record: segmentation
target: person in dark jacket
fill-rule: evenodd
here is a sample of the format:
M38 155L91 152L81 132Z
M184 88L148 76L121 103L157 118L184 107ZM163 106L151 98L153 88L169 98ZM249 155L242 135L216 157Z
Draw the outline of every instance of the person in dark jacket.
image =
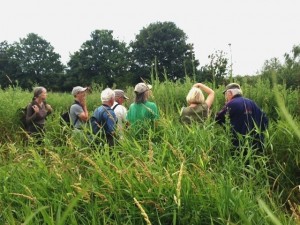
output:
M235 83L230 83L232 84L227 85L224 91L226 102L225 106L217 113L216 118L217 123L221 124L225 124L225 121L227 114L231 125L231 130L233 135L232 142L235 147L239 147L240 143L238 137L240 135L245 138L246 136L251 137L251 144L254 149L258 149L262 150L263 148L264 137L263 132L267 129L268 123L268 119L265 113L257 106L255 102L249 99L242 96L242 91L239 84Z
M52 107L48 104L46 102L47 95L47 91L46 88L42 87L36 87L34 90L32 102L27 106L26 115L27 130L28 134L36 138L37 142L37 144L41 144L45 130L44 125L45 127L45 120L48 115L52 112Z

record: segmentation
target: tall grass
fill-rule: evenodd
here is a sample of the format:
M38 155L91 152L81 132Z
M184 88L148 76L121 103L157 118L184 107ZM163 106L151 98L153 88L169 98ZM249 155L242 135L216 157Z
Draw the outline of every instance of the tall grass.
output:
M266 139L266 149L263 155L256 155L245 142L243 148L247 154L231 154L232 150L228 129L224 129L215 124L212 116L225 104L221 88L216 90L216 98L210 119L201 125L184 126L179 121L179 109L186 104L185 97L193 82L189 80L185 83L160 82L153 80L153 98L160 110L161 118L155 130L149 128L141 140L129 128L125 133L123 138L112 150L105 146L91 146L87 143L74 142L68 129L60 127L59 118L60 113L68 108L73 100L69 93L49 93L48 101L55 110L52 116L47 120L45 142L43 146L37 146L32 142L21 143L22 135L14 116L17 109L27 104L31 98L31 93L25 92L17 88L10 88L0 91L1 100L1 130L5 131L0 147L0 224L186 224L297 224L297 205L299 204L297 184L298 167L290 164L298 165L300 147L298 138L290 124L286 123L280 113L282 109L278 105L273 91L269 90L269 83L259 82L254 88L243 84L245 96L253 99L269 114L278 120L272 120ZM299 92L282 88L282 93L288 93L289 101L287 108L293 116L298 109L294 105L299 98ZM88 106L90 113L100 104L100 88L88 96ZM130 99L127 106L133 101L133 90L130 86L126 91ZM298 120L292 117L295 124L299 124Z

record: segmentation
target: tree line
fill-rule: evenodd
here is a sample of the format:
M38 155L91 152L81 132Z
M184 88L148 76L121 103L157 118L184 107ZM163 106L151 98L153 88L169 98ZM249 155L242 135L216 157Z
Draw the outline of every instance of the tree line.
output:
M115 84L121 88L138 83L142 79L149 80L154 70L159 80L167 79L172 81L183 80L187 77L193 78L200 82L206 81L213 82L216 86L225 83L226 79L230 77L229 61L225 51L216 51L208 56L210 62L202 67L195 57L193 44L187 43L187 35L172 22L156 22L144 27L129 44L114 38L112 30L96 30L91 32L90 39L84 42L79 50L70 55L69 60L65 66L60 60L61 56L54 51L54 47L44 39L35 33L31 33L17 42L10 44L5 41L0 42L0 73L1 89L13 84L25 89L30 89L35 85L45 86L48 90L57 91L69 91L75 85L89 86L94 83L111 87ZM266 62L261 75L268 78L273 70L280 74L282 79L292 86L296 84L299 86L300 56L299 52L300 46L295 46L291 55L286 53L286 64L280 64L274 59Z

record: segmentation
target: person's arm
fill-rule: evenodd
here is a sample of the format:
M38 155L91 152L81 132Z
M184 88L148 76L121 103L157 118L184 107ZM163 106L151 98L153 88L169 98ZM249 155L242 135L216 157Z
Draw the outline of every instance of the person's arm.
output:
M88 111L87 108L85 98L84 100L80 102L81 106L82 106L83 112L82 112L77 116L79 117L81 121L87 122L89 117Z
M225 122L225 118L227 111L227 106L225 105L217 114L215 118L216 122L219 124L224 124Z
M214 100L215 94L213 90L207 86L201 83L197 83L192 86L200 89L209 95L207 97L206 99L205 102L207 104L208 108L211 108L212 105Z
M37 114L39 111L39 107L37 105L33 105L31 102L27 107L26 114L26 122L27 124L35 120L37 116Z
M50 105L46 103L45 106L46 112L47 110L47 115L51 114L53 110L51 106L52 105Z

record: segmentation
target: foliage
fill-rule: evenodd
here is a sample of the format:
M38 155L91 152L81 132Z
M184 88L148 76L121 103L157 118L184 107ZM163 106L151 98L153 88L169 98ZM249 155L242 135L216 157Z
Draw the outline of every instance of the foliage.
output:
M228 66L228 59L225 52L218 50L220 51L216 51L207 57L210 59L210 63L206 65L201 67L199 73L198 78L199 76L199 81L206 81L214 83L217 86L223 84L224 84L225 79L229 69Z
M148 27L144 27L136 37L135 41L130 43L131 51L133 59L133 64L132 69L136 75L144 78L145 79L150 79L149 75L153 66L158 74L159 79L163 81L165 72L169 81L170 80L175 81L186 76L193 76L195 73L195 69L199 64L198 60L195 59L193 44L186 44L187 35L172 22L158 22L156 23L151 23ZM135 80L139 80L138 76Z
M295 187L299 184L299 172L300 152L299 139L294 133L289 124L280 116L277 121L271 120L271 125L266 135L266 148L263 155L257 155L245 144L242 149L249 153L245 155L237 153L231 156L232 148L228 131L216 125L213 120L213 115L224 105L223 86L215 90L216 100L213 106L211 118L202 124L187 126L181 124L178 119L180 107L186 104L185 96L194 82L188 78L186 83L152 80L153 88L152 100L156 102L160 110L161 118L156 129L150 128L144 138L138 139L130 129L125 130L123 137L116 146L111 149L106 146L92 146L87 142L80 143L73 140L71 131L60 126L60 113L71 105L73 98L71 94L50 92L47 101L54 108L54 113L47 121L44 145L37 146L29 140L22 144L20 137L21 132L12 114L31 99L32 94L17 87L11 87L0 91L0 127L5 137L0 137L0 174L1 178L0 193L0 224L167 224L297 224L297 207L282 206L289 200L292 206L299 205L300 199ZM250 86L246 83L242 83L245 96L249 96L259 103L263 95L267 103L274 94L271 90L262 90L262 85L269 89L270 84L261 80L259 86ZM90 113L100 104L99 97L100 90L96 89L86 97ZM293 96L300 95L294 90L288 90L278 84L282 99L288 93ZM273 110L281 113L276 104L272 107L267 108L268 114ZM132 102L133 90L131 86L126 91ZM292 98L287 106L289 110L291 105L300 99ZM300 124L297 119L294 124Z
M125 43L119 41L113 38L113 32L108 30L96 30L91 33L91 39L83 43L79 51L76 51L71 57L70 61L68 63L69 68L67 74L66 86L70 89L71 87L79 84L84 85L90 85L93 83L100 83L105 86L111 86L117 82L121 83L122 78L126 78L129 68L128 54L128 50Z
M10 75L12 70L13 70L13 67L10 62L9 59L8 53L9 45L6 41L0 43L0 75L1 87L3 88L8 87L11 83L11 79L7 76Z
M21 38L20 41L13 44L8 48L9 63L15 66L15 70L9 75L10 79L15 83L19 84L22 88L31 88L33 85L38 84L46 87L52 90L59 90L60 78L62 76L64 68L60 61L60 55L54 52L54 48L47 41L37 35L37 34L31 33L25 38Z
M291 53L285 53L284 56L284 62L285 63L281 64L278 58L273 58L265 62L261 73L262 77L266 78L272 81L272 76L274 73L277 75L277 79L279 83L283 83L284 82L287 86L289 88L294 88L292 89L299 88L300 86L300 45L296 46L296 45L292 48Z

